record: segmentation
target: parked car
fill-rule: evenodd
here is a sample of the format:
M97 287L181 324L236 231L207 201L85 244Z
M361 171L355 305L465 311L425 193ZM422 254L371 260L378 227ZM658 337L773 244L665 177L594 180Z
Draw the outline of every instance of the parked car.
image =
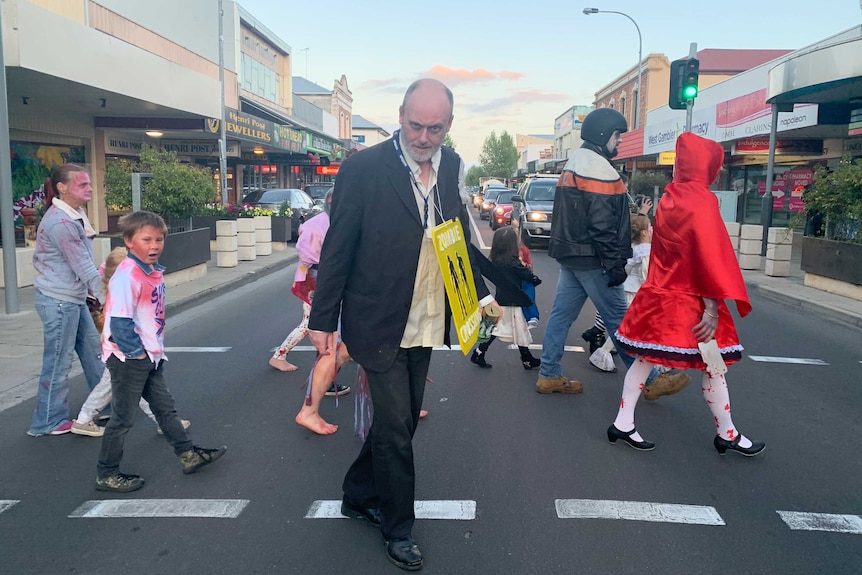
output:
M251 204L257 201L257 199L267 190L263 189L258 189L244 188L244 194L241 200L240 204Z
M500 192L495 201L495 205L490 214L489 221L489 225L493 231L505 225L510 225L511 221L511 214L513 206L512 202L512 198L518 191L510 189Z
M334 182L318 182L314 183L310 183L305 185L303 189L312 199L317 205L322 205L327 194L334 186Z
M525 246L529 247L537 241L547 242L550 236L554 197L557 181L556 177L543 177L526 180L520 187L517 194L512 197L513 207L511 214L511 221L512 225L520 235L521 241Z
M257 200L249 203L254 206L262 207L277 211L284 202L288 202L292 212L292 222L291 229L293 238L297 238L299 226L309 218L323 210L321 206L315 204L311 197L305 192L299 189L287 188L289 189L272 189L266 190L259 196Z
M483 200L479 207L479 213L480 219L488 219L490 210L494 208L494 203L498 194L504 191L508 190L508 188L502 187L490 187L486 188Z

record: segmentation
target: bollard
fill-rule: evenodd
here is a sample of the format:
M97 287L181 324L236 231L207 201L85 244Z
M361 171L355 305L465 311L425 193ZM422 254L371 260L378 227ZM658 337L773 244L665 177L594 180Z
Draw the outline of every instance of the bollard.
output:
M789 275L793 232L788 228L771 227L768 231L765 270L766 275L776 277L784 277Z
M256 259L255 221L253 217L247 218L239 218L236 220L237 228L238 252L238 259L241 261L252 261Z
M238 249L237 228L235 220L216 220L216 241L217 267L236 267L238 264Z
M760 270L761 260L762 233L763 227L759 225L752 225L746 224L741 226L739 245L739 258L740 268L744 270Z

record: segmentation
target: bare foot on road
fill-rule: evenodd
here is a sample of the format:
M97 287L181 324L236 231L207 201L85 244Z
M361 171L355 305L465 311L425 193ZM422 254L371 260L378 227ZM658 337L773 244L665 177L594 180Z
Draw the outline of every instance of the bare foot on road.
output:
M327 435L334 434L338 429L337 425L327 423L321 418L319 414L305 414L304 409L296 416L295 420L298 425L305 427L315 433L322 435Z
M274 358L269 359L269 365L278 370L284 372L292 372L297 370L298 366L295 365L288 362L284 359Z

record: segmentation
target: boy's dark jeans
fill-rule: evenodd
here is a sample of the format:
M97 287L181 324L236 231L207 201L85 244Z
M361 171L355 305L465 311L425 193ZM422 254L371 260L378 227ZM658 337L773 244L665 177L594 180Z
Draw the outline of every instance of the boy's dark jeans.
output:
M163 378L164 360L156 367L149 358L141 359L128 359L124 362L112 355L106 362L111 376L112 399L111 404L113 412L104 432L97 468L98 478L109 477L117 472L122 459L125 436L134 423L139 401L142 396L148 403L166 439L177 455L194 447L176 413L174 400Z

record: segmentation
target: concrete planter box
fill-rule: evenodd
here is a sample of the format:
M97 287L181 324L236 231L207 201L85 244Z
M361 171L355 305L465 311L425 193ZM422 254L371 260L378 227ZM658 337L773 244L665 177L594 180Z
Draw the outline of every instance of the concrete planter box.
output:
M210 241L215 241L217 236L216 229L216 221L227 220L233 219L226 216L194 216L192 219L192 228L196 230L206 228L210 229Z
M803 237L801 263L802 270L808 273L855 285L862 286L862 244L835 241L814 237Z
M292 238L292 219L287 217L272 216L271 219L272 222L271 235L272 242L290 242Z

